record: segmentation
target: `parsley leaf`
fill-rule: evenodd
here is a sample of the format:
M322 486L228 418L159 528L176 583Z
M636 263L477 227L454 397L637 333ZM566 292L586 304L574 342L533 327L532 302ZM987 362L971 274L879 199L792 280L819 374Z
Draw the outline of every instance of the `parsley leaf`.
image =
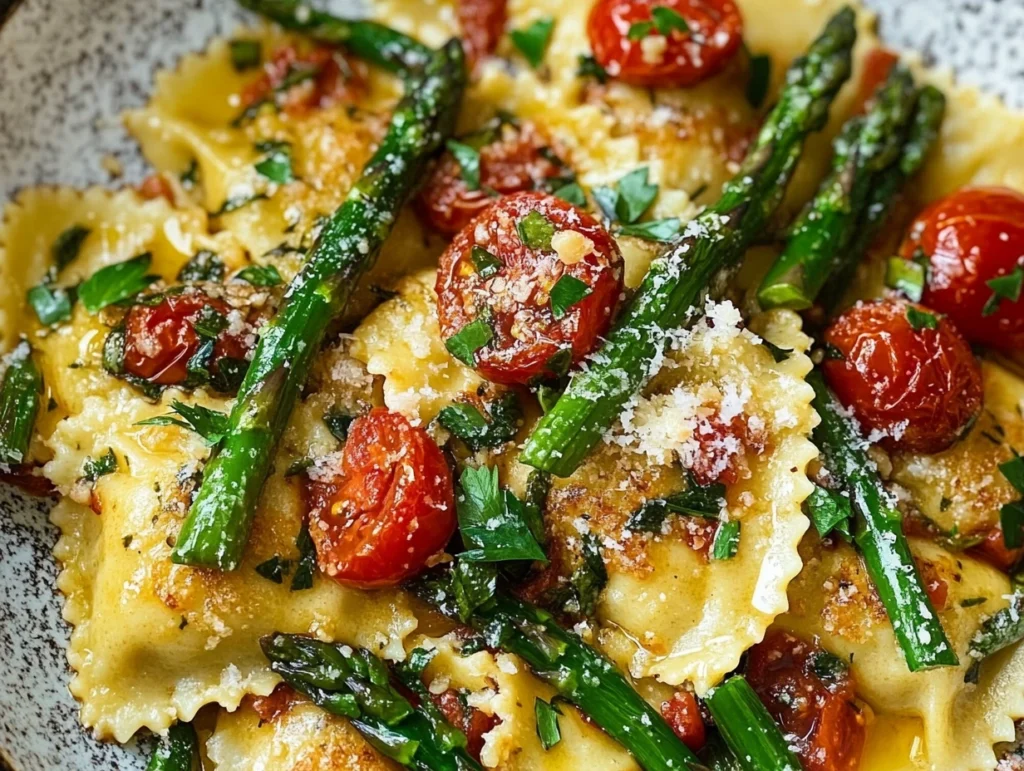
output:
M469 145L450 138L446 144L447 149L451 152L461 169L461 175L467 189L471 191L480 190L480 152Z
M901 292L909 299L914 302L919 302L922 298L927 275L926 265L916 260L906 260L897 256L888 258L885 281L886 286Z
M220 312L214 307L210 305L204 305L193 322L193 328L202 338L209 339L215 339L222 331L228 327L229 323L226 315Z
M243 39L236 39L229 42L229 47L232 64L234 68L237 72L242 72L259 66L261 62L261 44L259 40Z
M268 198L267 193L245 193L239 194L226 198L218 209L210 213L210 216L216 217L236 211L254 202Z
M614 222L619 218L616 212L619 199L619 193L613 188L605 186L597 186L591 190L593 196L605 218Z
M849 525L853 515L852 507L848 498L840 493L816 485L804 503L804 509L821 537L826 537L835 529L847 540L851 539Z
M939 320L937 316L931 312L925 311L913 306L908 306L906 313L906 317L911 326L914 331L919 331L925 329L936 330L939 325Z
M312 587L317 565L317 557L314 545L307 526L303 523L295 542L299 552L289 591L298 591L308 589Z
M282 583L284 577L290 569L291 564L290 561L282 559L280 556L275 554L273 557L255 566L255 571L264 578L278 584Z
M99 477L113 473L118 469L118 460L112 448L108 448L107 452L98 459L87 458L83 468L83 475L86 481L95 482Z
M1018 493L1024 494L1024 459L1016 455L1014 457L998 466L999 469L1002 474Z
M474 452L483 448L496 447L514 439L522 414L519 400L514 391L508 391L502 397L491 404L489 422L475 406L463 403L448 405L439 412L438 419L441 425L461 440Z
M275 266L271 265L261 265L253 264L242 269L235 274L234 279L245 281L256 287L269 287L278 285L282 283L282 279L279 272Z
M1003 533L1003 541L1007 549L1014 549L1024 546L1024 501L1018 500L1003 505L1000 510L1000 522Z
M657 196L659 188L657 184L648 184L648 167L645 166L628 173L618 181L617 186L618 198L615 205L615 211L618 219L625 223L630 224L634 223L644 214L654 201Z
M491 563L471 562L458 559L452 572L452 589L459 617L463 622L468 621L475 609L492 598L497 590L497 566Z
M354 420L353 416L342 412L334 411L330 411L324 415L323 419L333 437L340 442L347 442L349 427Z
M716 560L724 560L732 558L737 553L740 536L740 522L736 520L732 520L720 524L715 536L712 546L712 558Z
M454 335L445 341L446 348L452 356L468 366L473 367L475 363L475 352L485 346L493 339L493 331L487 321L483 318L478 318L463 327Z
M555 20L551 17L545 17L535 21L525 29L509 31L509 36L513 44L527 60L534 69L541 65L553 31Z
M135 296L159 279L159 276L148 274L153 256L147 252L123 262L109 265L97 271L79 286L78 294L85 308L92 314L108 306Z
M559 188L553 192L554 196L563 200L579 208L587 209L587 200L583 188L576 182L571 182Z
M682 33L687 33L691 31L686 20L675 10L666 6L656 6L652 9L651 14L654 26L661 35L669 36L672 31L678 31Z
M551 289L550 296L550 304L554 319L562 319L571 307L593 292L592 289L583 281L568 274L563 274Z
M599 64L594 56L589 54L578 54L576 75L581 78L592 77L600 84L605 84L609 78L607 71Z
M85 240L92 231L88 228L77 224L71 226L58 235L51 248L51 252L57 271L61 270L76 259Z
M551 249L551 240L555 232L555 225L546 217L538 211L531 211L517 222L517 230L523 244L529 248L546 249Z
M493 254L484 248L474 244L471 250L471 260L475 270L481 278L486 279L497 273L501 269L502 265L501 261Z
M654 21L641 21L633 22L628 29L627 34L628 41L639 41L649 34L654 28Z
M679 219L674 217L641 223L624 225L618 229L618 235L635 237L651 241L668 242L680 232L681 223Z
M171 408L180 418L169 415L158 416L141 421L135 425L152 425L163 426L174 425L194 431L198 434L210 445L215 445L221 440L228 429L228 415L199 405L188 405L180 401L176 400L171 403Z
M279 141L264 141L256 144L254 149L263 154L263 158L254 165L255 170L262 176L274 183L283 184L291 182L295 179L292 166L292 147L290 143Z
M44 283L31 288L27 294L27 301L36 314L41 324L49 326L71 319L75 290L56 287L52 287Z
M177 276L177 280L182 282L195 281L220 281L224 278L226 269L224 264L216 254L207 250L201 250L194 255L180 270Z
M638 532L660 532L667 516L672 513L712 519L718 519L722 507L726 491L725 485L720 483L705 485L698 484L692 474L688 472L688 486L684 490L666 497L648 500L630 515L625 526L627 530Z
M563 714L556 704L547 702L538 696L535 700L535 721L537 735L544 749L549 750L560 742L561 736L558 721L558 715Z
M771 69L771 58L767 55L761 54L757 55L749 54L749 65L748 79L745 91L745 95L749 104L756 109L762 106L767 96L770 83Z
M547 562L546 556L534 537L527 523L523 504L512 492L499 489L497 468L482 467L478 469L468 468L462 473L456 503L460 532L468 550L460 555L460 559L469 562L496 562L518 560L536 560Z
M776 363L788 360L793 353L793 349L782 348L765 339L762 339L762 344L768 349Z
M987 316L992 315L998 311L1002 300L1008 300L1015 303L1019 300L1024 279L1024 269L1018 264L1011 273L991 279L984 283L994 292L983 308L982 315Z
M842 659L835 655L826 651L822 651L815 654L811 661L811 669L818 678L827 683L836 683L848 670L848 666Z

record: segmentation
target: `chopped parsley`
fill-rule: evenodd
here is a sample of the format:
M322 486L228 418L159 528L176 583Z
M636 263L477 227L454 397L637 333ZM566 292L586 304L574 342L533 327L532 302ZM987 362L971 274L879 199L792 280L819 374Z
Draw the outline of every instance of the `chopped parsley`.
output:
M764 103L768 93L771 76L771 58L767 55L761 54L755 55L748 52L748 78L745 91L745 95L749 104L756 109L760 108Z
M922 262L917 259L907 260L900 257L890 257L887 262L887 266L885 282L886 286L901 292L909 299L914 302L921 302L927 277L927 262Z
M522 417L522 412L518 397L514 391L508 391L490 405L490 421L472 404L459 403L446 406L438 413L438 420L441 425L462 441L474 452L484 448L497 447L514 439Z
M509 32L509 38L518 51L524 56L533 68L539 67L543 61L546 50L549 44L555 22L552 17L545 17L535 21L524 29L513 30Z
M793 349L789 348L783 348L765 339L762 339L762 345L768 349L776 363L779 363L789 359L793 353Z
M538 211L532 211L517 221L517 230L522 242L526 247L534 249L551 249L551 240L555 232L555 225L546 217Z
M181 182L182 186L185 190L193 190L198 182L199 172L199 166L197 161L194 157L185 171L180 174L179 178Z
M690 28L687 22L678 12L671 8L666 6L655 6L651 12L652 19L654 27L661 35L670 36L673 31L677 31L685 34L690 32Z
M736 520L732 520L720 524L715 536L712 546L712 558L716 560L724 560L732 558L737 553L740 536L740 522Z
M275 554L274 556L256 566L255 570L260 576L277 584L281 584L285 575L290 571L290 562Z
M193 431L198 434L210 445L215 445L223 438L228 428L228 415L199 405L188 405L175 399L170 406L174 413L181 417L175 417L174 414L158 416L141 421L135 425L151 425L162 426L175 425Z
M835 683L848 672L848 667L845 661L831 653L824 651L815 654L811 661L811 669L818 678L827 683Z
M550 305L554 319L560 319L564 317L570 308L592 293L591 289L584 281L567 274L563 274L551 289L550 296Z
M51 326L70 319L75 297L75 290L51 286L45 283L32 287L27 294L27 301L33 309L41 324Z
M628 41L639 41L648 35L654 28L654 22L649 20L633 22L628 29L627 34Z
M215 339L222 331L228 327L229 323L226 315L220 312L211 305L204 305L193 322L193 327L199 336L206 339Z
M1024 546L1024 501L1018 500L1003 505L1000 510L1000 522L1003 533L1003 541L1007 549L1014 549Z
M502 268L502 263L496 256L486 249L475 244L471 250L471 258L475 271L482 279L486 279L496 274Z
M939 320L937 316L931 312L925 311L913 306L908 306L906 313L906 317L911 326L914 331L920 331L924 329L937 330L939 325Z
M537 696L535 700L535 719L537 735L544 749L549 750L560 742L561 736L557 717L562 714L557 704L548 702Z
M594 534L589 532L581 535L581 561L570 577L570 583L579 614L591 616L596 610L600 595L608 581L608 573L600 549L600 541Z
M92 231L88 228L77 224L71 226L60 233L53 243L51 249L51 253L56 269L60 271L76 259L85 240Z
M490 600L496 594L498 573L496 565L489 563L465 561L458 559L452 572L452 588L459 617L463 622L468 620L476 608Z
M987 316L995 314L999 309L1001 302L1005 300L1016 303L1020 299L1022 284L1024 280L1024 269L1018 264L1011 273L991 279L985 282L993 293L983 308L982 315Z
M820 536L825 538L833 531L839 532L846 540L850 540L850 533L849 524L853 516L851 504L847 497L838 492L816 485L808 498L804 502L805 513L809 516Z
M619 218L616 213L616 207L619 196L618 192L612 187L602 186L593 187L591 192L603 215L610 221L615 221Z
M560 187L553 192L554 196L563 200L579 208L587 208L587 201L585 193L582 187L576 182L571 182Z
M461 169L461 176L468 190L475 191L480 189L480 153L476 148L453 139L449 139L445 145L452 154Z
M131 298L140 293L160 277L148 273L152 260L152 255L147 252L126 261L106 266L97 271L79 286L78 295L84 306L92 314L108 306Z
M236 211L250 204L268 198L267 193L243 193L228 197L216 211L211 212L211 216L216 217Z
M627 174L617 182L617 200L615 206L615 211L618 219L624 223L631 224L637 221L644 214L654 201L658 194L658 185L649 183L648 178L649 171L648 167L644 166Z
M272 265L260 265L254 264L246 267L235 274L234 279L245 281L256 287L270 287L278 285L282 283L282 278L276 267Z
M576 73L577 77L584 78L593 77L599 84L605 84L609 78L607 71L599 64L594 56L590 54L579 54L577 61L578 63Z
M307 526L303 524L296 539L296 546L299 552L299 556L295 564L295 568L290 587L290 591L298 591L308 589L312 587L317 565L317 557L314 545Z
M960 601L960 606L963 608L968 608L976 606L983 604L988 600L984 597L974 597L972 598L966 598Z
M487 345L493 339L494 333L488 322L483 318L478 318L461 328L457 333L446 340L445 345L450 354L463 363L471 367L475 365L475 355L477 351Z
M692 473L688 473L688 487L682 491L666 497L648 500L632 513L626 523L625 528L633 532L648 532L657 533L661 531L665 520L672 513L711 519L718 519L726 491L725 484L698 485Z
M96 459L91 458L87 458L84 464L83 471L83 476L86 481L94 482L101 477L115 472L118 468L118 460L112 448L108 448L107 452L103 455Z
M263 141L255 145L256 151L263 154L262 159L254 165L255 170L263 177L276 184L285 184L295 180L292 164L292 147L290 143L279 141Z
M232 65L237 72L241 72L258 67L262 58L260 41L248 39L236 39L229 42L229 48Z
M459 555L460 561L473 562L500 562L522 560L547 562L547 557L535 538L527 522L524 504L510 491L499 487L497 469L484 466L478 469L468 468L462 473L456 503L460 532L468 550Z
M226 271L225 265L214 252L206 250L201 250L194 255L180 270L177 275L177 280L182 282L195 281L222 281Z
M354 420L354 416L338 411L332 410L324 415L323 419L333 437L340 442L347 442L348 432L351 424Z
M635 237L650 241L665 242L672 240L680 231L681 221L674 217L641 223L623 225L618 230L618 235Z

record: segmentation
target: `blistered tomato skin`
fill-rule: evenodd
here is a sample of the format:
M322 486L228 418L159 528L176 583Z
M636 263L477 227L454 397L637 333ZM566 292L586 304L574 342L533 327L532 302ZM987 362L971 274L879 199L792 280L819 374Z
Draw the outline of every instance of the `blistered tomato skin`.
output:
M486 378L502 384L528 384L539 378L556 377L592 351L611 324L614 308L622 290L623 260L613 239L594 218L559 199L542 193L522 193L501 199L457 235L440 260L436 286L441 333L447 342L474 320L485 319L494 337L475 352L475 368ZM565 275L584 283L589 293L556 318L551 303L551 291ZM541 215L553 232L550 247L530 247L522 241L518 225L531 215ZM474 262L474 245L490 253L500 265L482 276Z
M695 696L690 691L680 690L673 694L671 699L662 703L661 708L661 714L677 736L692 752L697 752L704 747L706 739L706 731Z
M980 411L982 398L982 384L980 367L971 350L950 319L932 313L926 308L895 300L858 304L840 315L826 331L825 340L829 348L822 366L828 383L842 404L852 410L866 435L890 450L937 453L951 446ZM937 321L937 329L921 328L915 329L907 315L911 308Z
M732 0L599 0L592 9L588 23L588 35L594 57L611 77L633 85L656 87L685 87L694 85L722 70L742 45L743 23L739 9ZM667 36L652 26L654 8L665 8L676 13L685 21L688 31L669 29ZM634 24L652 24L640 39L630 39L630 30Z
M446 151L434 167L417 199L417 209L425 223L438 233L454 236L501 196L522 192L550 188L552 182L566 174L568 168L558 161L558 156L549 151L552 142L533 124L524 120L516 126L506 124L501 126L495 139L479 148L480 166L480 186L472 191L463 178L461 167L451 152Z
M462 33L462 38L468 62L474 67L484 58L494 52L503 33L507 18L507 0L458 0L456 7L457 16Z
M455 531L456 519L451 473L442 453L424 429L412 426L405 417L381 407L352 422L343 452L340 469L320 469L308 493L310 533L315 545L320 569L340 583L363 588L392 586L420 572L429 558L442 550Z
M784 734L793 736L792 742L806 771L854 771L859 767L865 734L865 718L855 703L855 686L852 676L842 662L831 658L815 645L781 631L769 631L764 640L749 650L746 674L748 681L775 720L780 724Z
M202 342L194 327L204 308L210 307L225 316L232 310L226 303L200 292L188 292L167 296L158 305L137 304L130 309L125 319L125 341L123 367L126 373L155 384L167 386L182 384L188 377L187 363L198 351ZM225 329L216 339L212 361L215 370L218 360L225 358L245 359L248 352L245 336L234 335Z
M1002 298L993 313L986 314L985 306L993 296L993 290L985 282L1014 273L1024 260L1024 194L1006 188L980 187L961 189L924 209L913 222L901 247L901 256L911 260L920 252L928 259L928 277L921 303L939 312L947 314L970 342L1007 350L1024 349L1024 303Z

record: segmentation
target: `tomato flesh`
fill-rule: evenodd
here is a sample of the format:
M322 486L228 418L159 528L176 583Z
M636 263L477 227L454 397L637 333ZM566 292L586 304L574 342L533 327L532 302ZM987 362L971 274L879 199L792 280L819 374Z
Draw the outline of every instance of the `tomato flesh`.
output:
M441 334L448 341L476 319L486 320L493 336L489 343L475 351L475 368L494 383L527 384L538 378L558 376L593 350L601 336L611 324L613 309L622 290L622 257L613 239L594 218L556 197L539 193L520 193L500 200L458 234L440 260L436 286ZM588 294L567 308L557 319L550 298L555 285L566 276L585 285ZM537 214L554 230L550 247L526 245L518 232L524 221L538 221ZM483 277L474 262L474 246L485 250L501 265Z
M392 586L420 572L429 558L443 549L455 531L456 519L451 473L441 451L423 428L413 427L405 417L382 407L351 423L340 466L333 478L318 480L306 502L310 505L310 532L316 548L320 569L342 584L366 588Z
M247 107L272 98L288 113L299 114L314 108L354 102L367 93L367 70L363 63L347 58L339 49L323 46L301 51L294 45L286 45L275 50L264 65L264 72L259 78L244 88L241 97L242 105ZM309 77L302 77L302 73L308 73ZM294 85L287 86L290 79Z
M661 706L661 714L678 738L694 752L698 751L705 745L706 733L705 726L695 697L691 692L684 690L675 692L670 700L663 702Z
M921 252L928 261L928 275L922 300L923 304L950 317L969 341L998 348L1015 350L1024 348L1024 304L1011 299L996 299L999 304L986 308L995 293L986 282L1016 273L1024 262L1024 194L1007 188L980 187L962 189L934 203L921 212L912 224L900 249L902 257L910 259Z
M431 699L452 725L463 731L467 738L467 751L475 760L480 760L480 754L484 744L483 736L500 723L500 719L495 715L488 715L478 709L468 706L456 690L450 688L439 694L431 694Z
M731 0L599 0L594 6L589 17L587 31L594 57L611 77L633 85L656 87L685 87L694 85L722 70L742 45L743 21L737 5ZM660 32L653 24L655 8L668 9L684 20L688 30L669 29L667 35ZM646 33L631 40L630 29L636 33L646 28Z
M125 319L125 341L123 366L126 373L155 384L168 386L182 384L188 377L187 363L200 349L202 341L194 326L205 308L211 308L224 316L232 311L226 303L200 292L187 292L181 294L165 296L157 305L136 304L130 309ZM224 330L216 338L212 360L215 373L218 361L225 358L244 360L249 352L249 336Z
M972 351L949 318L940 317L919 306L895 300L858 304L839 316L825 333L825 341L832 347L823 364L824 374L840 401L853 412L864 430L888 449L932 453L947 449L960 435L980 409L982 397L981 371ZM925 315L919 318L938 320L938 329L914 328L908 316L911 311Z
M892 69L899 60L899 56L890 50L883 47L875 47L864 57L863 71L857 87L857 96L854 103L858 106L857 111L863 112L874 97L877 90L887 79Z
M1006 547L1003 530L999 526L986 532L984 541L971 549L970 553L1004 572L1009 573L1024 559L1024 547L1020 547L1011 549Z
M458 22L463 34L462 39L467 59L471 66L478 64L482 59L494 52L503 34L507 18L507 0L458 0L456 7Z
M473 219L493 204L498 197L525 191L549 188L566 173L566 167L551 150L551 143L534 124L524 121L516 125L503 124L495 139L479 147L480 184L478 189L471 190L463 178L461 167L451 152L445 152L434 167L417 199L417 209L424 221L437 232L452 236L464 229Z
M855 685L852 675L842 662L828 656L820 647L781 631L769 631L764 640L748 651L747 680L785 734L793 736L791 741L807 771L853 771L859 767L865 734L865 718L855 703Z

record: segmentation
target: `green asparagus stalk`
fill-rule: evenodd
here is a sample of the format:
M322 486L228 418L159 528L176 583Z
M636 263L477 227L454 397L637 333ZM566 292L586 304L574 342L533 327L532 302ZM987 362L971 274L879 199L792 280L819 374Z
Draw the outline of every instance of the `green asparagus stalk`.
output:
M970 643L969 654L973 660L979 661L1019 641L1024 639L1024 594L1017 592L1012 595L1010 605L986 619Z
M765 309L782 307L800 310L810 307L835 265L837 255L841 254L855 235L858 223L878 174L897 161L914 108L914 87L912 75L905 67L897 65L879 90L868 113L851 119L845 124L835 142L831 170L822 183L816 195L802 211L792 226L785 247L764 278L758 293L758 300Z
M261 646L274 671L290 685L326 711L347 718L380 753L406 767L423 771L480 771L480 766L466 751L467 739L463 733L445 721L437 709L427 709L426 702L416 708L390 684L390 673L385 663L368 651L324 642L306 636L275 633L261 639Z
M239 564L262 486L268 474L275 449L329 324L343 309L360 275L371 265L392 228L401 207L424 174L430 157L451 133L466 79L464 56L460 43L454 39L433 56L419 77L408 84L407 93L396 108L386 135L344 201L322 230L303 267L288 288L281 306L263 331L229 418L229 429L205 467L202 483L173 550L172 559L178 563L232 570Z
M35 422L38 413L42 388L41 376L31 356L31 346L23 340L11 353L8 366L0 386L0 463L11 465L23 463L27 456Z
M200 765L199 761L197 737L191 724L178 722L170 727L166 741L160 743L153 753L147 766L147 771L199 771Z
M299 32L326 43L343 45L355 55L389 71L402 75L408 75L422 69L431 59L433 51L415 39L373 21L344 19L311 8L299 0L238 0L241 5L273 21L286 29Z
M809 133L822 127L835 94L849 75L851 51L856 35L854 12L847 7L834 17L806 54L792 64L777 106L771 111L738 174L726 185L719 201L692 221L667 254L654 262L631 302L586 370L577 373L557 403L538 423L520 457L525 463L559 476L570 475L646 381L670 331L695 323L701 314L700 300L721 270L734 267L752 241L763 232L783 198Z
M849 498L855 516L854 541L863 556L865 565L890 620L897 640L911 671L940 666L957 666L958 658L945 633L925 589L902 528L902 518L891 497L885 489L863 447L865 441L827 386L820 372L814 370L806 378L815 391L814 406L821 420L813 432L813 439L825 456L826 466Z
M536 675L556 688L559 695L571 702L632 754L640 766L648 771L677 771L701 768L698 759L676 736L658 712L640 697L614 665L577 636L558 625L549 613L500 592L475 610L467 622L483 634L488 645L516 654L525 661ZM410 585L413 591L453 619L459 619L459 614L450 569L443 569Z
M790 749L782 733L754 691L742 676L736 675L708 693L705 702L715 721L716 726L741 767L747 771L802 771L801 763Z
M821 292L818 300L828 310L835 308L849 286L857 267L880 232L887 219L894 199L907 180L919 171L929 151L937 140L945 110L945 96L933 86L926 86L918 90L915 107L906 142L901 151L898 161L881 173L874 182L853 238L837 260L831 276Z

